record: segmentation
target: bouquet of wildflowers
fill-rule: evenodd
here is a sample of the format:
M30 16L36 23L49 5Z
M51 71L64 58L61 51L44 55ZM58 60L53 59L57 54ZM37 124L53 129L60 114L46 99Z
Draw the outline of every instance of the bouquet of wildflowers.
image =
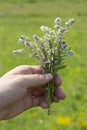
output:
M64 33L68 32L68 29L71 28L74 23L74 19L72 18L65 22L65 26L64 27L60 24L62 24L62 21L60 17L57 17L54 22L54 26L53 29L47 26L41 26L40 28L43 33L43 37L40 37L36 34L33 35L33 41L31 41L28 37L24 36L25 35L20 36L18 43L21 44L26 47L30 49L27 51L23 48L24 49L14 50L13 53L14 55L23 53L23 52L29 55L30 55L30 51L31 49L32 56L39 60L40 62L40 64L43 70L43 73L52 73L55 79L55 76L58 70L66 67L65 60L65 59L67 56L71 56L73 54L70 48L70 46L69 48L66 41L63 37ZM54 91L54 82L52 81L48 83L46 89L46 100L49 106L48 113L48 115L50 111L50 107L53 101Z

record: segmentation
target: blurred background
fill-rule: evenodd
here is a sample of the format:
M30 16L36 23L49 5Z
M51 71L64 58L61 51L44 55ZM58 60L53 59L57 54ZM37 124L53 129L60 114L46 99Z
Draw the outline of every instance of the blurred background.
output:
M7 121L1 121L0 124L0 130L17 130L15 129L22 130L57 130L87 130L87 1L85 0L30 0L0 0L0 77L6 73L6 72L15 67L22 64L35 65L39 63L34 59L33 60L28 57L24 55L13 56L12 51L16 49L20 49L20 47L17 43L20 35L26 35L30 37L31 38L33 34L37 34L36 33L41 35L40 29L39 29L41 25L44 25L52 27L53 25L54 19L58 16L62 18L63 22L63 23L70 18L74 18L75 20L75 25L69 31L66 35L66 39L69 45L72 49L74 53L74 55L66 60L68 65L66 69L62 70L59 72L61 76L63 81L63 85L62 86L65 92L66 92L67 98L64 100L56 104L53 104L53 111L51 115L49 116L47 115L47 111L40 108L34 108L29 110L18 116L17 117Z

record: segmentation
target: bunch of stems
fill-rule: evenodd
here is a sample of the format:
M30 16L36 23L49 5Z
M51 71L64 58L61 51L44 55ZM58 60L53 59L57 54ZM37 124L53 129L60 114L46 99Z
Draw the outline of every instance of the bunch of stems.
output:
M14 55L24 53L28 54L29 57L30 53L30 49L33 57L39 60L40 63L43 70L43 73L52 73L55 79L56 74L58 70L66 67L65 59L67 56L71 56L73 54L66 41L63 37L63 33L64 34L69 31L67 30L73 25L74 21L74 19L73 18L68 20L69 21L65 22L65 27L61 26L62 21L60 17L57 17L54 22L54 27L53 29L47 26L41 26L40 28L43 33L44 33L43 37L40 37L36 34L33 35L33 40L35 41L32 41L27 37L23 35L20 37L18 43L23 45L24 47L23 49L15 50L13 52ZM46 102L47 102L49 106L48 110L48 114L50 114L50 108L53 101L55 88L54 81L54 80L47 84L45 98L46 96ZM28 49L28 50L26 49L27 47Z

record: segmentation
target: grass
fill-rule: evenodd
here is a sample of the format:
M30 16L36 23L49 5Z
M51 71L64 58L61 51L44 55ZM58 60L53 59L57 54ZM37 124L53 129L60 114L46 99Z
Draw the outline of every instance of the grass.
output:
M30 2L27 0L23 0L19 1L15 0L8 0L8 3L4 0L0 0L0 76L1 76L8 71L16 66L23 64L29 64L29 65L33 64L38 64L37 60L32 60L25 56L24 57L19 56L15 57L11 54L14 49L20 48L20 46L18 46L17 41L20 35L23 34L31 36L35 33L41 34L40 33L39 27L42 25L47 25L52 26L53 22L54 19L58 16L60 16L64 21L72 17L76 18L75 19L75 24L73 28L69 30L70 31L66 34L66 38L71 47L74 52L74 56L68 59L67 58L68 67L64 70L59 71L61 76L62 76L63 84L63 89L65 90L67 97L65 100L57 104L53 104L54 111L55 110L56 110L51 116L47 116L47 112L46 111L41 109L42 108L34 108L27 111L17 117L12 119L8 121L1 121L0 124L0 130L16 130L14 129L22 130L26 129L27 130L78 130L86 130L87 128L87 109L86 111L87 105L87 75L86 71L87 63L87 29L86 30L87 24L87 9L86 4L87 6L87 1L79 0L73 0L75 1L67 0L68 1L62 0L46 0L31 0Z

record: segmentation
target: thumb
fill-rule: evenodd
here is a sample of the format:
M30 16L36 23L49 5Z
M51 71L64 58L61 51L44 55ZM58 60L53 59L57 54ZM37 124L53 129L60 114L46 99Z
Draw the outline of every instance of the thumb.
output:
M50 73L46 73L48 74L35 74L27 75L23 75L22 80L22 87L26 88L33 87L43 86L53 79L53 75Z

